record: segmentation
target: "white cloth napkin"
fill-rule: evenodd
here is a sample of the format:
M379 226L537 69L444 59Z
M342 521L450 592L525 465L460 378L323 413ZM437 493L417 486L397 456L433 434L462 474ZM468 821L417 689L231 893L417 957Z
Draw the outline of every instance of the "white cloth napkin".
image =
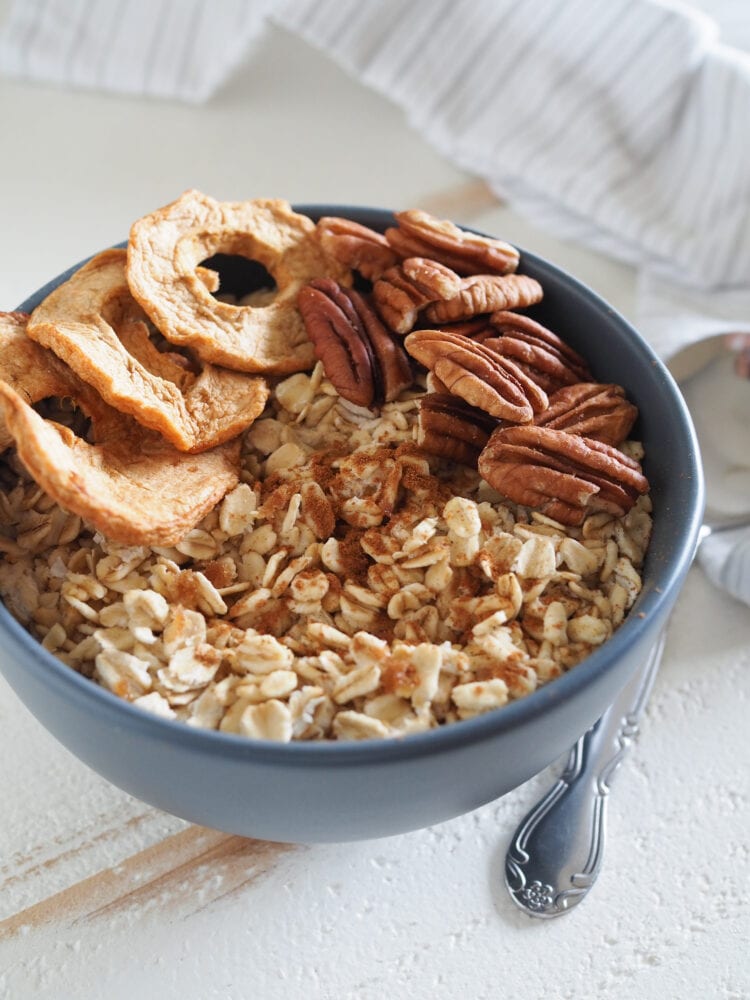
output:
M665 359L692 340L726 328L750 329L750 158L746 153L750 105L750 4L745 0L698 0L683 4L651 0L447 0L149 0L14 0L0 32L0 72L60 84L196 102L206 101L235 69L270 19L324 51L349 72L400 105L417 131L461 167L486 179L493 189L529 218L564 239L581 243L639 267L639 327Z
M750 533L746 528L727 531L710 537L702 543L699 554L700 565L715 585L725 590L738 600L750 605Z
M750 158L746 151L750 117L750 5L746 0L694 0L693 4L651 0L440 0L163 0L15 0L0 31L0 72L59 84L196 102L206 101L238 65L269 19L327 53L350 73L401 106L415 129L457 165L483 178L502 197L542 228L634 265L639 273L636 324L666 361L685 346L719 332L750 329Z
M199 103L208 99L246 56L249 46L261 30L265 17L276 5L273 0L71 0L14 0L0 32L0 71L8 75L54 84Z

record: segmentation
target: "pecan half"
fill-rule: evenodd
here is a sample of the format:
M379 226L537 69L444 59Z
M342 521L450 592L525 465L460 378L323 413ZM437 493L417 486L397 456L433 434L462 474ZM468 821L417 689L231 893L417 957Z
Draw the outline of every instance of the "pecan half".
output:
M616 447L627 438L638 415L638 408L626 399L624 387L614 384L600 384L588 382L579 383L561 388L549 398L549 407L535 418L535 424L601 441Z
M362 407L376 406L393 399L412 382L410 362L401 345L384 327L373 308L362 294L339 285L331 279L317 279L300 290L298 303L308 335L328 377L340 396Z
M446 220L441 220L424 211L415 209L396 213L398 227L386 229L386 239L401 257L421 256L434 258L461 275L483 273L505 274L516 270L519 259L519 250L505 242L469 232Z
M492 338L497 338L498 334L497 329L493 326L488 317L485 315L468 320L449 324L441 325L441 329L445 332L459 334L470 338L482 343L487 339Z
M548 393L552 393L563 386L591 380L591 374L583 358L554 333L529 317L508 311L500 311L491 316L491 327L501 333L501 337L490 337L485 333L480 334L482 341L488 348L513 360Z
M497 424L497 420L478 408L471 406L455 395L440 393L428 393L420 402L417 444L425 451L433 455L460 463L476 469L479 456Z
M435 261L424 258L415 257L406 259L399 265L385 272L373 287L373 298L377 309L384 322L396 333L406 334L414 327L419 313L425 306L438 300L451 298L458 292L462 281L455 272Z
M447 395L451 395L446 385L437 377L433 371L428 371L426 375L425 384L428 393Z
M529 423L535 414L546 408L548 399L543 390L512 361L495 354L479 343L461 335L448 333L441 330L420 330L412 333L405 339L405 346L410 355L433 372L449 391L494 417L520 423Z
M535 426L497 428L479 457L478 468L484 479L499 492L514 502L538 509L563 524L578 525L593 511L606 511L620 517L632 508L638 496L647 492L649 485L638 463L605 443L558 430Z
M541 301L543 294L541 285L534 279L525 275L509 274L507 275L476 275L463 278L456 294L449 298L444 297L439 301L435 301L426 307L425 315L430 323L448 323L470 319L479 314L526 307Z
M383 272L397 264L400 256L390 246L384 235L354 221L337 217L321 217L316 226L317 239L324 251L341 263L357 271L364 277L374 282Z

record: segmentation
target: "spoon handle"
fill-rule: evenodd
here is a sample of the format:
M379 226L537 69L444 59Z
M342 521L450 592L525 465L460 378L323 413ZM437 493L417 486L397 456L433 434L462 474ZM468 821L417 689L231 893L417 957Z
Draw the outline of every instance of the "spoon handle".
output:
M638 732L638 722L647 702L663 651L664 635L662 631L650 653L612 705L596 724L583 735L572 749L565 770L559 779L525 817L514 834L506 857L505 880L512 899L519 907L532 916L548 918L567 912L582 900L596 880L602 860L606 829L606 805L612 777Z

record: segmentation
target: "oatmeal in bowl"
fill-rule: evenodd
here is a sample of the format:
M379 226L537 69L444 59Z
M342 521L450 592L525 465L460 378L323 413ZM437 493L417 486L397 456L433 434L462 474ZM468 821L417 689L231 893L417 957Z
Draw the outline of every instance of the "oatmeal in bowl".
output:
M519 257L510 246L466 234L421 212L405 212L389 239L338 218L323 218L312 233L333 274L301 284L293 305L319 361L285 378L267 364L266 386L254 375L217 371L202 389L224 402L228 383L246 407L242 415L222 413L238 440L237 480L196 524L174 540L168 528L121 527L102 496L96 519L71 491L49 494L31 462L2 498L5 551L0 590L11 611L62 661L140 708L193 725L267 740L364 739L412 734L501 707L565 672L608 639L622 622L642 586L639 573L652 527L647 483L640 470L641 446L627 437L638 413L619 385L595 383L585 360L548 329L516 310L540 299L544 291L536 280L511 272ZM30 337L36 371L71 361L70 381L88 379L81 406L97 386L128 373L133 360L144 367L157 391L166 383L179 402L193 398L206 371L188 381L190 354L152 348L161 331L146 322L135 354L131 329L139 321L127 254L114 249L88 263L7 334L7 345ZM102 330L81 307L76 285L88 292L95 279L111 314L113 293L120 313ZM206 455L222 435L221 418L210 413L206 433L193 406L193 434L172 440ZM372 289L357 292L344 282L362 263L362 248L371 252L364 269ZM157 312L172 337L170 300L160 288ZM137 290L142 280L141 221L134 227ZM250 308L265 338L277 336L262 308ZM257 226L261 209L244 207L237 225ZM265 354L287 358L295 345L253 352L252 366ZM296 252L311 234L303 227L280 255ZM126 399L136 422L145 408L142 395ZM227 360L220 330L208 353ZM244 301L225 294L218 304L240 312ZM274 208L271 219L289 224L295 213ZM93 338L107 340L98 355L87 350ZM197 227L207 200L195 199Z
M590 292L538 258L417 211L296 209L274 200L225 204L189 191L176 202L135 223L127 245L98 255L46 287L19 312L0 316L0 414L4 427L0 521L2 623L14 651L5 674L48 727L109 779L180 815L236 832L287 839L347 839L413 828L487 801L544 767L602 712L662 623L691 557L701 478L690 447L678 453L689 489L678 493L657 427L687 444L692 432L678 392L638 336ZM187 760L210 762L198 793L176 777ZM248 788L249 802L230 801L220 782L230 773ZM310 797L348 801L343 828ZM260 817L251 803L267 799L269 781L282 781L270 813ZM259 262L263 276L248 288L239 257ZM457 775L475 751L483 765L469 783ZM302 821L291 803L301 793L311 813ZM450 788L436 789L434 767L445 767ZM497 774L481 746L504 757ZM125 745L102 750L113 730Z

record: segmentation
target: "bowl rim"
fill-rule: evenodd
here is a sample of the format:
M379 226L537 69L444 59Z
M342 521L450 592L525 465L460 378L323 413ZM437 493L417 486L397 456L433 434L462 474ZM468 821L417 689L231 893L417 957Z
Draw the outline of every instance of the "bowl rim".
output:
M689 513L681 542L665 565L654 569L655 585L642 593L624 621L603 645L565 673L518 700L478 716L409 735L361 741L295 741L280 743L191 726L182 721L160 717L128 702L68 666L43 647L0 601L0 634L6 631L23 658L25 667L39 680L65 697L75 699L87 710L96 711L114 727L129 725L138 736L215 755L273 765L348 767L365 763L376 764L435 754L460 746L467 746L524 726L530 719L549 713L560 703L574 698L652 628L668 611L695 555L704 509L704 481L696 433L686 404L670 372L633 325L588 286L547 259L518 247L520 254L538 270L552 272L608 321L619 325L642 360L656 370L670 399L689 448L690 473L686 485ZM294 203L293 209L314 219L327 215L350 217L379 229L393 221L391 210L376 207L336 204ZM94 254L65 270L27 297L16 310L29 313L49 292L71 276ZM127 247L127 241L115 245Z

